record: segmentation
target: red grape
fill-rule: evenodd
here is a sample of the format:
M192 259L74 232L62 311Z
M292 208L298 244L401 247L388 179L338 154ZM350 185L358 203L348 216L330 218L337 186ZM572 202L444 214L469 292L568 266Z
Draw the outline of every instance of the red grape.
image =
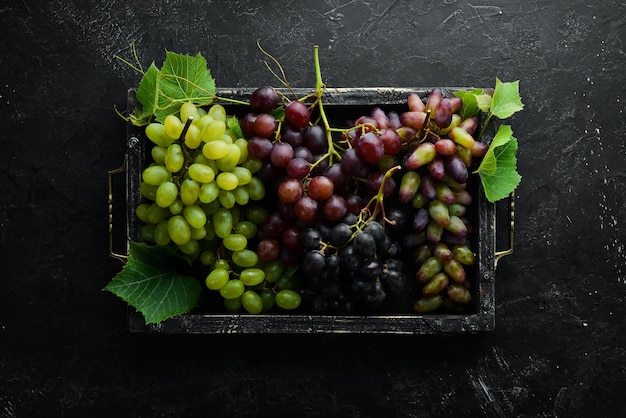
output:
M307 194L312 198L316 200L324 200L329 198L333 194L334 188L333 182L327 177L321 175L312 178L308 185L307 190Z
M268 113L277 106L279 101L279 97L275 90L271 87L267 86L262 86L264 87L260 87L253 92L250 98L250 106L253 112L258 113Z
M270 159L273 165L279 168L283 168L287 167L288 163L293 159L293 148L288 143L280 142L274 145L270 154Z
M382 141L378 135L372 132L370 132L359 137L356 142L355 147L358 155L365 161L371 164L377 164L384 153L384 146Z
M291 177L297 179L301 179L305 177L309 174L311 165L310 162L305 159L300 157L296 157L289 162L287 166L287 174Z
M254 129L257 135L261 137L268 138L273 137L276 130L277 125L274 116L267 114L262 114L257 116L254 125Z
M267 262L275 260L279 256L280 252L280 245L276 239L269 238L265 238L260 241L257 246L256 251L259 260Z
M303 186L300 180L293 178L287 178L280 183L278 190L278 197L282 202L289 203L294 203L302 196L303 192Z
M332 221L337 221L341 219L346 215L347 211L347 204L344 197L334 194L322 203L322 213L327 220Z
M309 110L307 106L301 102L297 101L292 101L286 106L285 111L285 119L292 125L298 128L304 128L309 124L310 118Z
M400 150L402 145L400 137L396 131L392 129L384 129L381 134L380 138L383 144L384 150L384 155L396 155Z
M268 158L273 148L272 142L268 139L255 136L251 138L248 142L248 151L249 155L253 158L259 159L263 159Z
M316 219L318 208L318 202L314 199L309 196L303 196L295 203L295 209L296 215L298 219L304 222L310 222Z

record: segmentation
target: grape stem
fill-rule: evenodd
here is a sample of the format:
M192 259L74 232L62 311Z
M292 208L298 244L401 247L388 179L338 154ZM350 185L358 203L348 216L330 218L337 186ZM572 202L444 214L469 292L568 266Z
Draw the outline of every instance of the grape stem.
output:
M385 214L384 203L384 190L386 183L391 176L396 172L401 169L401 165L396 165L385 172L384 176L379 187L377 194L371 198L369 202L366 204L361 213L369 213L369 219L365 223L376 218L379 212L382 216L383 221L393 225L395 224L395 220L391 220L387 218ZM371 205L374 205L373 209L370 209Z
M331 132L331 128L324 110L323 102L321 99L325 89L325 86L322 80L321 73L321 69L319 59L319 49L318 45L314 45L314 62L316 78L316 85L315 92L317 99L317 104L322 121L325 129L329 152L328 151L329 165L332 165L333 161L333 155L339 156L336 150L335 151Z

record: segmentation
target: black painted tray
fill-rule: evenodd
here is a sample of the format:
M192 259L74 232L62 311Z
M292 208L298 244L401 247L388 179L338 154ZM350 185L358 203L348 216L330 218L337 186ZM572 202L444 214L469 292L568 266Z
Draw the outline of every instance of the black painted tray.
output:
M481 189L480 182L476 180L469 185L474 197L471 220L475 228L471 243L477 254L477 263L467 276L472 283L473 306L470 312L462 314L436 313L430 314L397 313L392 312L363 316L359 315L345 316L273 313L253 315L245 313L237 314L202 312L181 315L158 324L146 325L141 314L131 309L129 313L129 328L131 332L141 332L175 334L211 334L234 333L248 334L269 333L350 333L373 334L418 334L473 333L493 330L495 323L495 270L499 257L512 253L513 204L511 199L508 213L510 224L507 230L510 240L510 249L503 251L496 251L496 205L487 201ZM433 88L329 88L324 95L324 103L327 114L343 115L347 112L357 116L376 107L401 112L407 110L406 99L409 93L417 93L424 99ZM115 174L125 171L126 211L125 242L140 241L140 222L135 215L135 209L141 201L139 189L147 142L141 129L129 124L127 132L127 152L124 167L109 173ZM254 89L250 88L220 88L217 93L221 97L247 100ZM128 109L133 110L136 104L134 89L128 91ZM443 88L444 95L449 96L460 88ZM300 97L312 90L295 89ZM123 258L125 254L115 254L111 240L111 255ZM233 106L225 104L230 113L237 113ZM111 214L109 229L113 230Z

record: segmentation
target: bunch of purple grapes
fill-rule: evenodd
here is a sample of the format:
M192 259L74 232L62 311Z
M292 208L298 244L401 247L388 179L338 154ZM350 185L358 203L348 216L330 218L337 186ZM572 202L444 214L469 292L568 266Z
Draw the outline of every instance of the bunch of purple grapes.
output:
M272 87L260 87L250 97L251 112L242 118L241 127L248 140L248 154L263 164L257 175L266 185L267 205L272 209L259 230L258 257L265 263L279 258L286 264L298 267L303 280L301 292L312 312L341 314L379 309L390 295L399 294L411 286L406 278L414 275L420 296L413 306L414 311L421 313L434 311L443 306L455 310L468 309L472 300L466 269L476 264L469 244L470 224L465 216L471 201L467 188L468 173L474 158L485 155L488 146L472 138L479 122L476 118L460 119L461 100L455 97L444 97L440 89L433 89L425 103L415 93L407 97L409 110L400 114L376 108L368 115L357 118L335 139L321 126L312 123L312 110L303 102L281 98Z

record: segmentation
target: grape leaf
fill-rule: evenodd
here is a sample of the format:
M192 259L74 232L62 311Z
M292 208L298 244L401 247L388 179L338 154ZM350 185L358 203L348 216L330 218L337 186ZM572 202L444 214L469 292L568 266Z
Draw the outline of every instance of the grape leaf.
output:
M179 256L169 247L157 246L149 246L145 244L132 242L128 259L124 267L103 290L108 291L118 296L143 314L146 323L157 323L177 315L186 313L196 306L200 295L201 287L196 278L189 276L184 276L177 273L175 267L183 258Z
M476 89L472 90L462 90L454 93L455 96L461 98L462 102L462 106L459 113L463 120L464 119L477 115L480 111L486 112L489 110L492 98L481 89Z
M215 95L215 81L212 77L204 57L199 52L194 57L167 51L165 60L161 69L161 76L159 101L159 107L155 112L156 120L161 122L170 114L176 113L184 102L188 101L200 106L211 103Z
M158 105L157 100L159 88L159 69L152 62L148 69L143 75L136 93L137 100L142 104L141 108L136 108L130 116L132 123L136 125L141 126L149 123L152 116L156 110Z
M516 154L518 147L517 139L513 135L512 128L508 125L501 125L498 130L491 143L489 149L485 155L477 171L478 171L487 199L492 202L505 198L517 187L521 180L521 176L516 172Z
M141 126L150 122L153 115L157 122L163 122L168 115L177 113L184 102L191 102L199 106L210 104L215 96L215 81L212 77L204 57L199 52L196 56L185 55L167 51L165 60L160 71L153 63L143 75L136 94L141 107L136 109L130 118L133 124Z
M243 138L244 136L238 120L236 116L232 116L227 118L227 125L228 127L233 133L237 138Z
M494 91L493 98L490 105L490 112L499 119L505 119L510 117L518 111L522 110L524 106L519 95L519 80L512 82L502 82L496 77L496 85Z

